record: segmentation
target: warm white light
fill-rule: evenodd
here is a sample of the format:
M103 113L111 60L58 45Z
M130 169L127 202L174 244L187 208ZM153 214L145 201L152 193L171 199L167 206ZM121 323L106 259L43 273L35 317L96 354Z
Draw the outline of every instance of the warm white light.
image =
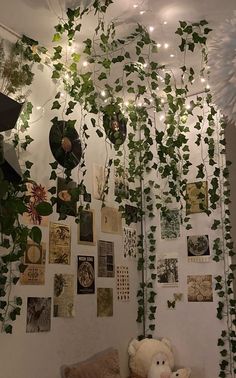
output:
M186 107L187 111L188 110L191 108L190 104L187 104Z
M138 6L138 4L134 4L133 7L133 8L137 8Z
M67 72L65 75L65 79L69 79L69 74Z
M146 63L144 63L143 66L145 68L149 65Z
M104 97L105 97L106 93L103 89L101 92L101 96Z
M210 89L210 85L208 83L206 86L206 89Z
M140 14L141 15L142 15L146 12L143 10L139 12Z
M108 99L105 99L104 102L107 103Z
M206 81L205 78L201 78L201 82L204 83Z
M127 100L124 104L126 106L130 105L129 104Z
M170 57L173 58L176 56L174 54L170 54Z
M65 95L62 91L60 94L60 97L64 97Z
M138 102L138 107L141 107L142 105L141 101L139 104Z
M88 66L88 62L86 61L84 61L83 64L84 67L87 67Z
M150 26L149 29L150 32L153 32L154 31L154 27L152 26Z
M163 24L166 25L167 25L167 21L164 21Z
M37 106L36 109L39 110L43 107L40 106Z
M159 119L161 120L159 121L163 121L165 118L164 114L163 116L162 114Z
M161 99L161 103L164 104L165 101L162 97Z
M169 44L167 43L166 44L165 42L164 47L166 50L169 46Z
M152 97L150 100L150 103L154 102L153 101Z
M161 48L162 45L159 43L158 42L156 46L159 48Z

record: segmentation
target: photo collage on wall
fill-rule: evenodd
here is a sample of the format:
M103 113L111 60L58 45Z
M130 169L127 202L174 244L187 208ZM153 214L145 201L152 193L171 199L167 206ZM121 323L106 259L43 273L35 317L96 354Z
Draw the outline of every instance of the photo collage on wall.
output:
M187 294L187 302L213 302L213 290L212 275L208 274L201 275L192 275L188 274L186 278ZM186 216L203 213L208 210L208 185L206 181L196 182L188 183L186 187ZM186 235L186 259L188 263L206 263L211 261L211 257L209 236L205 234L201 235L201 234ZM178 286L179 282L178 263L178 256L174 256L172 252L159 257L157 260L157 280L158 284L164 287ZM164 212L161 212L160 219L161 231L160 229L161 239L168 242L181 237L180 228L180 212L176 209L168 209ZM173 297L167 301L167 307L170 309L175 309L177 300ZM183 297L183 293L179 293ZM168 245L173 246L173 244Z
M51 330L51 318L71 318L75 316L75 292L79 295L96 295L97 301L97 317L113 317L113 308L114 294L117 301L128 303L130 299L130 290L129 269L128 265L115 265L115 241L106 240L105 234L110 239L113 235L121 241L123 247L120 253L120 258L125 258L137 259L137 232L136 228L137 219L135 206L126 204L127 214L130 214L130 226L123 225L121 215L117 208L110 206L103 206L99 212L100 220L100 238L96 234L95 211L89 207L92 200L90 193L85 193L83 200L89 204L88 208L81 210L77 230L77 246L82 253L77 255L77 268L76 281L74 274L60 272L60 265L71 265L73 252L71 247L72 231L71 222L59 221L54 221L46 217L39 217L35 211L35 205L48 199L48 193L45 187L35 184L28 187L30 198L29 209L23 216L24 222L36 225L49 228L49 240L48 253L46 249L46 243L37 244L32 242L28 242L26 250L22 259L25 269L20 275L20 285L45 285L45 270L48 264L55 264L59 267L53 278L54 285L52 297L28 297L26 328L27 332L46 332ZM77 203L72 200L71 191L76 188L76 183L72 181L67 182L66 178L58 177L56 191L56 211L70 216L75 216L77 211ZM93 168L93 198L100 202L102 199L105 182L105 168L95 164ZM128 199L129 190L126 169L121 172L114 170L115 183L114 190L114 196L122 195ZM110 285L100 287L99 279L115 279ZM97 249L96 256L87 252L87 248ZM96 285L96 275L99 283Z

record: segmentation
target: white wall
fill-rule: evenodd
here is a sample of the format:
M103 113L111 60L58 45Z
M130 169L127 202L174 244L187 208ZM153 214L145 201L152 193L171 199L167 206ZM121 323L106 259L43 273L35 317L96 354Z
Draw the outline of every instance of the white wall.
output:
M71 262L70 266L53 264L48 264L48 228L42 228L43 234L43 241L47 244L46 267L46 281L44 286L16 286L15 293L23 298L23 303L21 315L14 324L13 335L1 334L0 341L1 359L0 378L60 378L60 365L74 363L87 358L96 353L110 346L118 348L121 362L122 377L128 377L127 345L130 339L137 336L136 311L137 307L136 300L137 273L136 260L123 258L122 237L110 234L103 234L100 230L100 214L101 202L92 198L91 208L95 209L96 234L98 239L115 241L115 265L129 265L130 283L130 301L125 303L117 302L116 297L116 278L97 278L97 246L83 246L77 244L77 226L71 216L65 222L71 225L72 233ZM74 273L76 278L77 257L82 254L95 256L96 280L96 287L113 287L114 301L113 317L97 318L97 294L83 295L77 295L75 285L75 317L71 319L52 318L50 332L42 333L26 333L26 310L27 296L53 297L53 281L55 273ZM50 121L56 114L51 111L52 101L46 102L56 94L56 89L50 78L50 71L47 67L43 72L36 70L36 75L32 88L31 101L35 107L31 122L30 134L35 139L24 157L34 162L32 178L43 185L52 186L54 182L49 182L50 162L54 161L49 146L48 136L51 125ZM104 165L105 159L105 142L97 137L96 133L92 130L86 155L87 173L87 190L92 194L92 167L93 163ZM113 187L114 183L112 170L110 180L111 192L108 197L107 205L114 205ZM54 213L49 220L58 220L58 214ZM36 106L44 106L44 112L36 110ZM74 179L77 180L78 170L74 169ZM110 154L110 147L107 148Z
M190 215L191 230L187 230L182 226L179 238L172 240L165 240L161 239L159 212L157 212L157 229L156 233L157 243L157 249L156 254L157 258L163 254L177 256L179 260L179 283L178 287L164 287L157 283L157 316L155 337L161 338L165 337L169 338L173 346L176 367L190 367L192 370L191 378L217 378L219 370L219 348L217 345L217 340L220 336L221 332L224 328L224 321L219 321L216 317L216 310L218 298L214 291L214 276L221 274L222 265L211 260L204 263L188 262L187 247L187 235L208 235L210 243L211 257L213 257L212 243L215 238L220 237L219 231L212 231L211 226L214 219L218 217L219 213L219 208L209 216L203 213ZM187 291L187 275L204 275L209 274L213 276L213 302L188 302ZM187 177L189 183L202 180L196 178L197 171L196 166L202 162L201 153L201 148L194 144L196 137L196 131L193 127L194 123L194 118L189 122L190 132L188 136L189 140L191 168ZM168 309L167 300L173 301L173 293L182 293L184 298L180 301L176 301L176 305L175 309ZM212 168L208 166L208 175L211 175ZM208 108L204 108L206 118ZM161 127L158 117L158 128ZM171 208L175 208L175 204L171 204ZM203 155L206 153L205 147ZM183 214L185 217L185 210Z

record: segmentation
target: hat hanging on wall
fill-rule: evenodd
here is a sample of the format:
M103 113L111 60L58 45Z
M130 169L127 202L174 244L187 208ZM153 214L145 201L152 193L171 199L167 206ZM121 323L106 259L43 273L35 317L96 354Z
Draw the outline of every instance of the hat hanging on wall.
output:
M214 39L211 43L209 49L209 64L211 68L210 82L213 96L213 100L227 118L236 124L236 11L234 11L234 17L230 20L226 20L218 29L214 36Z
M62 166L67 169L72 169L76 167L79 163L81 159L82 155L82 149L80 140L77 132L74 127L69 124L65 121L55 121L52 126L49 135L49 142L51 151L56 161Z
M112 115L104 114L103 119L103 124L105 132L108 138L111 142L113 144L118 146L123 144L125 141L127 133L127 121L123 114L121 112L117 112Z
M24 103L20 103L1 93L0 94L0 131L6 131L14 128L18 119Z

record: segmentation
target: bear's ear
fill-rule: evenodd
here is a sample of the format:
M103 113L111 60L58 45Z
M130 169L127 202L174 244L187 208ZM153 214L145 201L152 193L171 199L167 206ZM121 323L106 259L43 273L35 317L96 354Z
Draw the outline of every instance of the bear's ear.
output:
M191 369L190 368L186 368L186 372L187 372L186 378L189 378L191 374Z
M164 338L160 341L163 342L167 347L168 345L168 347L171 351L171 344L169 339L165 338Z
M140 343L138 340L134 339L129 343L128 349L128 353L130 356L134 356L135 355Z

